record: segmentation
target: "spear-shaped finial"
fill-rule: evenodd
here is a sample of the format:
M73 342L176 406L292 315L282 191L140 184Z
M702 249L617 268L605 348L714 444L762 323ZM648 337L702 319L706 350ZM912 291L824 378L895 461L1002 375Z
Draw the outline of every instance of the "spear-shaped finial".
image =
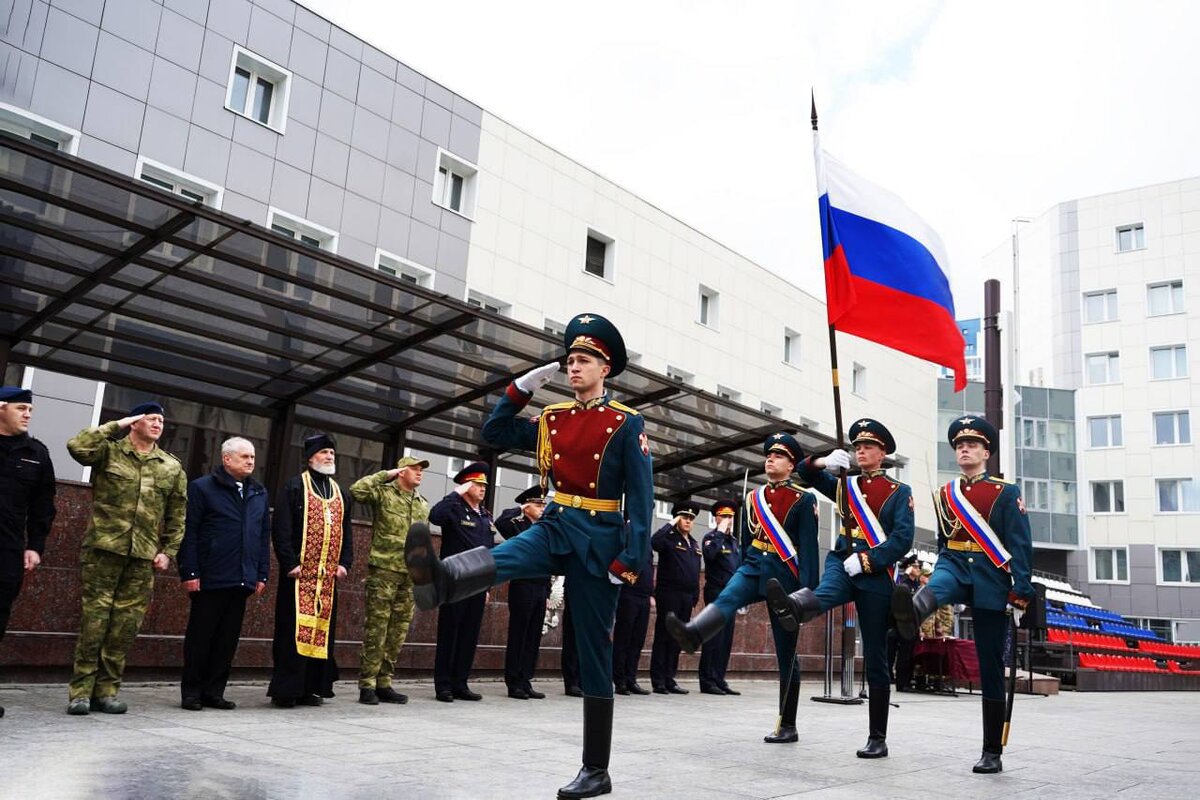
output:
M812 99L811 104L811 122L813 131L818 131L818 117L815 102L815 90L810 90Z

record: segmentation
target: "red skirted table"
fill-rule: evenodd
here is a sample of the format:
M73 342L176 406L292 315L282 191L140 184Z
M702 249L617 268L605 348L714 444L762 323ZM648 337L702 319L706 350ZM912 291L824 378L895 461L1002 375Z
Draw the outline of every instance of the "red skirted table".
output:
M980 683L978 662L973 641L953 638L923 639L915 645L913 653L914 671L918 670L926 676L938 676L956 686L968 686L972 688Z

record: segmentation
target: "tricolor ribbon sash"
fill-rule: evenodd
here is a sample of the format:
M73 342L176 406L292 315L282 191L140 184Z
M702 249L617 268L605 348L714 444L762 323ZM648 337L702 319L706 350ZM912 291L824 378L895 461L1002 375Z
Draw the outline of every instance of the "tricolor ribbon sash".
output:
M848 507L870 546L875 547L885 542L888 537L881 524L872 510L856 479L846 476Z
M752 503L757 517L768 537L782 561L788 566L794 576L798 578L798 557L790 539L783 526L774 515L766 499L766 487L764 486L752 493Z
M983 550L995 567L1009 570L1011 555L1005 548L1000 539L980 513L969 501L961 487L959 478L946 484L944 493L950 510L969 535Z

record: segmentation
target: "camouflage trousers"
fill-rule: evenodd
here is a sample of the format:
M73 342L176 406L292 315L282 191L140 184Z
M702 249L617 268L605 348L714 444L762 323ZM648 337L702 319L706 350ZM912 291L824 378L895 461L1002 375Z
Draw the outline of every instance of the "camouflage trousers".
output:
M73 676L69 686L70 699L112 696L119 692L127 654L139 631L152 596L154 579L152 561L126 556L95 548L84 548L81 556L82 611L79 636L74 657Z
M411 578L406 574L369 565L365 586L365 618L360 661L359 688L385 688L391 685L395 662L406 637L413 615L413 595Z

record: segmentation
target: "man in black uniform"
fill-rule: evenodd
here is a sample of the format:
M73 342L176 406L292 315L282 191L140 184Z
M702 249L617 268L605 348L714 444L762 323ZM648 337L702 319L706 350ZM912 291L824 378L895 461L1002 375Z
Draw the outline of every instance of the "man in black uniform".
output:
M56 488L55 477L49 453L43 443L27 434L32 414L32 391L6 385L0 388L0 642L4 637L12 605L18 594L25 574L30 573L39 565L47 536L56 513L54 503ZM0 706L0 718L5 710Z
M482 592L459 601L442 605L439 611L435 657L435 684L436 700L452 703L455 699L477 701L482 697L469 688L468 681L479 638L487 595ZM440 556L444 558L482 546L490 549L494 543L495 530L490 513L483 505L488 483L488 464L474 461L454 475L455 488L431 509L428 521L440 527L442 536Z
M899 637L894 627L889 630L889 665L898 691L906 692L911 690L912 674L912 653L916 642ZM897 580L897 586L905 589L911 596L921 587L920 578L922 563L915 553L905 558L901 563L902 573Z
M533 689L531 682L536 669L550 584L548 577L510 580L508 591L508 606L509 616L504 673L509 697L516 699L544 699L546 695ZM506 540L517 536L541 518L545 505L545 500L540 486L533 486L518 494L515 500L517 507L506 509L496 521L496 528Z
M738 506L735 500L723 499L716 502L710 509L715 521L715 528L706 534L702 541L702 553L705 566L705 577L703 595L706 606L717 598L741 563L740 548L736 539L733 524ZM704 643L699 666L700 689L702 693L720 695L740 695L726 683L726 672L732 648L736 616L731 618L721 633Z
M699 598L699 581L701 554L699 543L691 536L694 520L699 511L699 505L689 500L676 503L672 510L673 522L652 534L650 547L658 553L658 563L655 596L657 613L654 640L651 657L651 680L654 693L662 694L687 694L688 690L679 686L675 679L681 647L666 631L666 615L671 612L684 623L691 619L692 610Z
M638 580L633 584L622 587L619 597L613 633L613 679L616 693L623 695L649 695L650 691L638 684L637 675L641 653L644 647L649 625L651 598L654 592L654 570L648 566L638 574ZM652 560L648 543L643 562L649 566Z

